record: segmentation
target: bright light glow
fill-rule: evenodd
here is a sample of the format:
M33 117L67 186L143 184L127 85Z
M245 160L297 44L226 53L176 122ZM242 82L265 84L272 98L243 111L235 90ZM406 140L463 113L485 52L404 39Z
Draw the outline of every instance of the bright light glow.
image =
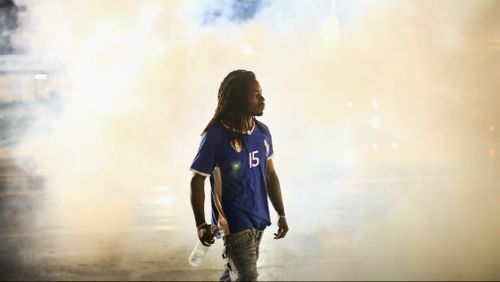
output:
M156 185L158 186L153 186L151 189L152 192L168 192L169 190L169 186L165 185Z
M158 56L157 55L156 53L152 51L152 52L149 53L148 56L149 59L154 59Z
M372 147L376 149L377 148L379 147L379 144L374 142L373 144L372 142Z
M235 171L239 170L241 165L240 162L236 162L238 161L232 163L232 169Z
M321 32L321 35L323 39L324 43L327 47L335 48L339 46L339 26L337 20L335 16L327 18L324 22L323 25ZM334 4L331 5L334 6Z
M156 203L164 206L168 206L172 204L174 202L174 198L170 195L164 195L157 197L155 200Z
M41 74L35 74L34 77L36 80L46 80L48 77L48 75L43 73L39 73Z
M352 101L348 101L346 105L347 105L348 108L353 108L354 107L354 103Z
M372 108L374 109L378 109L379 107L379 102L376 100L372 100Z
M373 116L370 121L370 123L371 127L376 129L379 128L380 128L380 121L378 116Z
M356 163L359 159L359 152L353 147L348 147L343 150L343 151L339 156L342 164L345 165L355 165Z
M151 29L155 26L159 19L161 10L154 6L150 5L151 6L145 6L139 11L138 16L138 18L141 25L142 23L143 28L150 29Z
M157 49L156 49L159 54L164 54L166 50L166 47L162 45L163 46L158 46Z
M390 145L394 148L398 148L399 146L399 144L395 142L394 142Z
M250 55L253 54L254 50L253 47L249 46L250 45L246 45L241 47L241 51L246 55Z

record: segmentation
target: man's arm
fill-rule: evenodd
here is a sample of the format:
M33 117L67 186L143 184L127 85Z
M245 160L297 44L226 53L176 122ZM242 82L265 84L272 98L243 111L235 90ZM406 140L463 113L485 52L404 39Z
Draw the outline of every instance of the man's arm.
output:
M206 177L197 173L194 173L191 182L191 196L190 194L191 204L192 208L195 219L196 225L197 227L204 223L205 223L204 204L205 199L204 186L205 179Z
M266 180L267 180L268 191L268 195L274 208L278 214L279 217L278 222L278 232L273 235L275 235L274 239L279 239L285 237L285 236L289 229L286 221L284 208L281 191L279 180L273 165L272 158L267 161L268 164Z
M210 226L206 224L205 218L204 207L205 197L204 188L205 176L201 175L195 172L191 180L191 194L190 199L193 212L195 218L196 226L198 230L198 236L203 245L208 246L214 243L214 240L210 233Z

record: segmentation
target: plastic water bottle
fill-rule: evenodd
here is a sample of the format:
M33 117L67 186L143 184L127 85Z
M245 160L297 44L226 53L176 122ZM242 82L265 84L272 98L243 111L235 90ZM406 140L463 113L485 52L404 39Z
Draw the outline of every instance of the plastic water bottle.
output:
M209 247L204 246L200 241L198 241L191 254L188 260L191 265L196 267L200 265L209 248Z
M209 248L210 247L205 246L199 241L198 241L193 250L188 260L191 265L196 267L200 265L207 252ZM214 235L216 231L218 226L212 225L210 227L210 232Z

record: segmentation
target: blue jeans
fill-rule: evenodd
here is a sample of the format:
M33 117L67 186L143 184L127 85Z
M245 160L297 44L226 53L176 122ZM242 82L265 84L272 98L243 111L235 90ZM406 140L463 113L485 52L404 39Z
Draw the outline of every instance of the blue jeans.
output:
M225 261L225 269L219 281L256 281L258 276L257 267L257 262L259 254L259 246L262 238L263 230L260 230L252 228L228 235L223 238L224 242L224 247L222 256Z

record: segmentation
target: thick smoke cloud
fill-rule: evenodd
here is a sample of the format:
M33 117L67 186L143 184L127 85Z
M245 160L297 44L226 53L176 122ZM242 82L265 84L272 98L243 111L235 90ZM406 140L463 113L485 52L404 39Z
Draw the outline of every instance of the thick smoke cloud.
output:
M137 226L141 206L151 213L144 201L158 191L166 193L161 211L172 220L177 245L190 244L195 241L189 202L189 167L202 130L214 112L219 81L231 70L241 68L253 70L262 84L267 106L262 120L271 127L276 150L275 164L281 179L291 231L287 239L276 244L266 237L262 248L272 254L260 262L260 266L276 267L303 266L278 278L266 273L268 279L492 279L500 277L497 267L500 261L498 187L499 103L500 4L494 1L363 1L351 15L347 1L263 1L239 20L223 15L207 24L204 20L208 7L183 1L50 1L22 1L27 8L17 40L34 54L55 58L65 66L64 105L60 117L54 121L50 133L27 138L17 152L19 159L33 157L46 176L47 207L39 214L42 222L103 234L110 243ZM219 14L235 16L234 6L213 2ZM290 260L279 260L277 248Z

